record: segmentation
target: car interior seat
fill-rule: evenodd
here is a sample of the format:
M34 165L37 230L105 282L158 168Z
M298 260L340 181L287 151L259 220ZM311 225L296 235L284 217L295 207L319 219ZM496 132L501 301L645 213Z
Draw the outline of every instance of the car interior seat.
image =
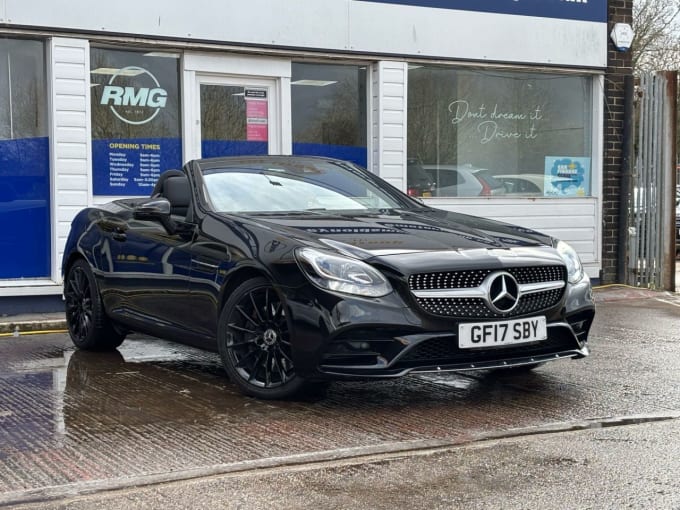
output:
M176 176L185 176L184 172L176 169L170 169L172 170L167 170L160 175L157 181L151 194L151 198L163 196L163 188L166 180L171 177Z
M171 208L171 215L176 216L186 217L189 211L190 200L191 196L190 192L190 188L187 176L181 170L169 170L161 174L155 186L151 196L154 197L164 197L170 202Z

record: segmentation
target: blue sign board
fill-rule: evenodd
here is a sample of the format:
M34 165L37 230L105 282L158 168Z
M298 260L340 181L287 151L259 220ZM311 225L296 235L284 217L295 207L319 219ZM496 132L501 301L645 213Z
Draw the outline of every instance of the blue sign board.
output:
M564 19L605 23L607 19L607 0L602 0L354 0L424 7L471 11L480 12Z
M179 86L179 60L173 54L103 48L92 48L90 54L91 71L90 75L91 85L93 174L93 194L115 196L148 196L152 191L161 172L170 169L179 169L182 164L182 153Z
M95 195L134 196L144 196L150 194L160 174L164 171L170 169L179 169L182 164L181 140L173 138L135 138L133 139L115 139L93 140L93 191Z

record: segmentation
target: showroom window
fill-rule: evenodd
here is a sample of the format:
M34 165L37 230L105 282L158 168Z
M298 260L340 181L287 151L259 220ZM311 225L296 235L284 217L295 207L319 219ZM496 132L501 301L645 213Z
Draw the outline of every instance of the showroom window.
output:
M304 63L293 63L291 85L293 155L316 155L333 157L352 161L364 167L367 163L367 107L366 66Z
M0 226L0 279L41 278L50 276L51 255L49 142L47 121L45 55L44 42L38 41L0 38Z
M592 139L592 78L574 75L466 69L411 65L408 74L408 131L407 188L409 194L422 197L503 196L583 197L592 195L591 155Z
M168 169L180 168L182 161L179 54L153 51L124 51L101 48L92 48L90 54L90 72L92 117L93 191L94 195L121 195L126 196L149 195L160 173Z

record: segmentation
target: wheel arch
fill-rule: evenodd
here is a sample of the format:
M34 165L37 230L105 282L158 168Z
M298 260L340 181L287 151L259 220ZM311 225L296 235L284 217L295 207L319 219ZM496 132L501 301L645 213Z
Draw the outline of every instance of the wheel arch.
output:
M90 263L85 256L85 255L77 251L74 251L63 261L62 266L62 278L65 280L68 273L70 269L77 260L84 260L89 263Z
M271 275L266 271L260 268L252 266L247 266L235 271L224 284L220 292L219 305L218 311L222 311L232 292L245 281L259 277L263 277L270 281L272 281Z

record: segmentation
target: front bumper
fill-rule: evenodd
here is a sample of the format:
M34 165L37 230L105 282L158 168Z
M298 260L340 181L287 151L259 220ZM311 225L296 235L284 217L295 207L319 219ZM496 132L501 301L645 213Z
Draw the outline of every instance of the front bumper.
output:
M458 325L462 322L479 322L479 318L459 319L439 317L425 312L407 299L402 299L397 292L380 299L366 299L338 295L310 288L287 295L289 314L292 330L294 363L298 374L304 377L323 378L389 378L420 372L462 371L526 365L567 358L581 358L588 355L587 338L594 316L594 307L590 282L586 278L577 285L569 285L559 306L526 316L546 315L548 338L538 342L500 347L461 350L458 346Z
M517 366L551 361L556 359L585 357L589 353L586 342L580 342L568 323L553 323L548 325L548 339L540 342L506 347L498 347L482 349L459 349L457 335L451 332L439 333L420 333L366 341L352 342L355 346L365 346L365 349L355 348L353 353L348 353L346 336L335 339L327 345L319 364L319 372L333 377L397 377L412 372L462 371ZM401 349L395 348L395 344L401 344Z

